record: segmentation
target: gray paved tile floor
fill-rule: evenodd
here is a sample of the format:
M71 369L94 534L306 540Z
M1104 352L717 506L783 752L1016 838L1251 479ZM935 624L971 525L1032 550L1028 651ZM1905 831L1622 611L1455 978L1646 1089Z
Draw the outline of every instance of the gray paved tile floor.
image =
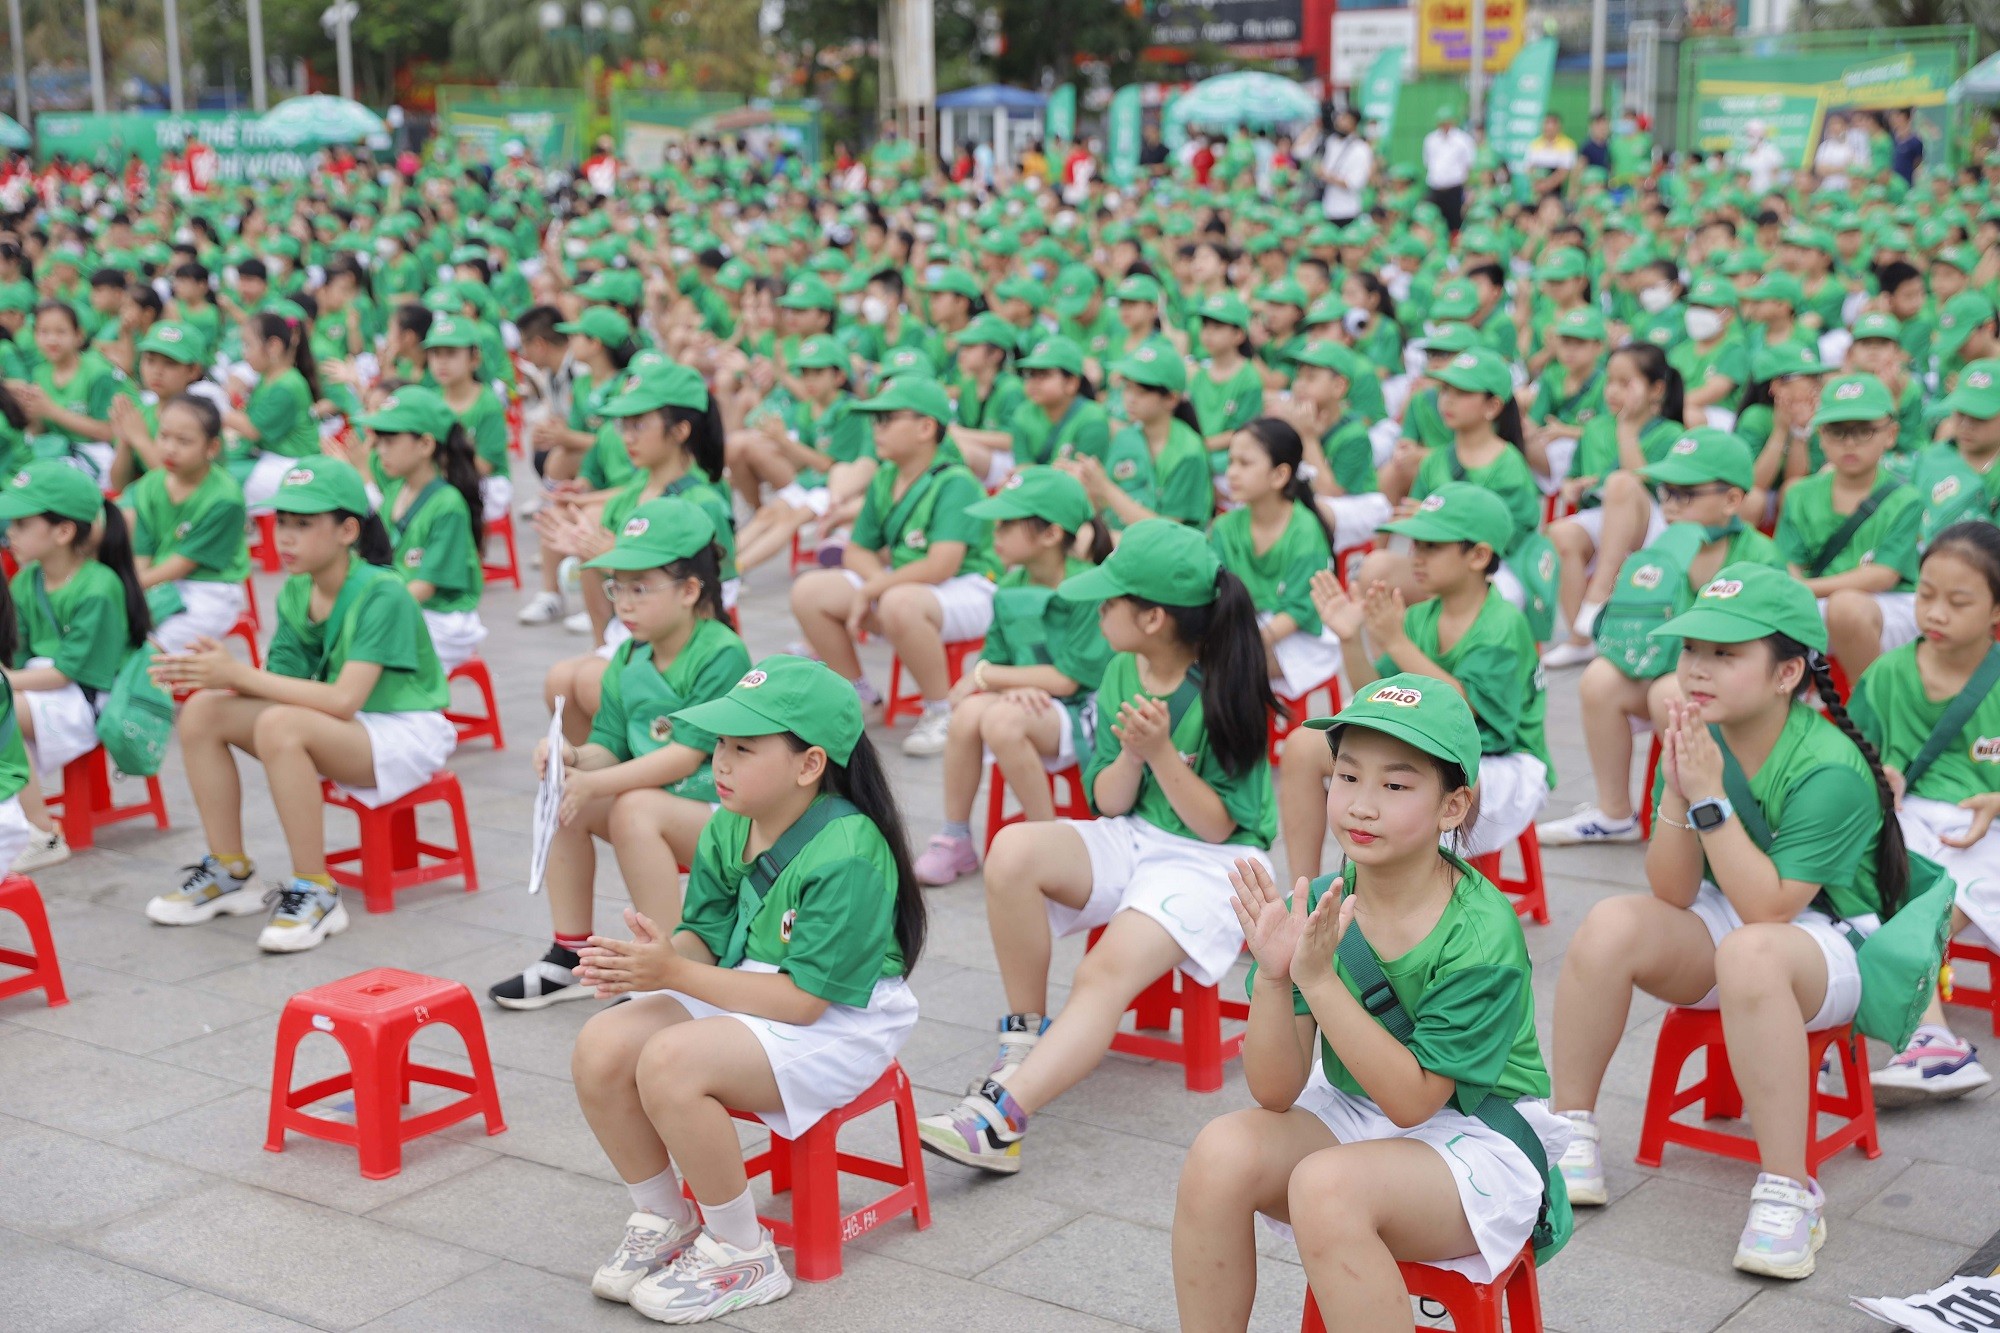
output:
M509 1130L490 1138L473 1122L410 1144L399 1176L362 1180L352 1150L293 1137L282 1156L261 1148L277 1012L288 994L376 965L403 966L484 986L541 953L548 918L524 890L532 743L542 727L541 670L583 644L559 629L518 627L512 590L492 591L486 608L509 749L476 744L454 759L474 823L482 890L468 897L455 882L405 893L393 915L354 914L354 929L307 956L260 956L254 918L177 931L149 926L140 907L203 847L178 760L165 774L174 827L164 834L129 824L105 833L102 846L40 876L73 1001L52 1011L31 995L0 1001L0 1328L30 1330L637 1330L640 1317L591 1298L586 1275L617 1234L628 1204L578 1115L568 1080L568 1046L592 1002L526 1015L485 1011ZM922 1234L902 1219L850 1246L845 1277L727 1322L747 1330L1002 1327L1043 1332L1174 1328L1168 1232L1179 1159L1206 1120L1250 1101L1236 1069L1218 1094L1187 1094L1177 1070L1117 1056L1037 1120L1020 1177L996 1182L927 1158L935 1224ZM1795 1286L1745 1278L1727 1266L1752 1179L1750 1167L1671 1148L1659 1171L1630 1165L1661 1006L1641 1000L1610 1076L1603 1110L1614 1203L1584 1216L1573 1246L1542 1277L1551 1330L1833 1330L1878 1327L1844 1307L1850 1294L1907 1293L1941 1280L2000 1224L2000 1102L1993 1096L1882 1116L1882 1158L1848 1155L1826 1167L1832 1233L1816 1277ZM904 1055L923 1111L942 1108L984 1060L1000 998L977 881L932 894L932 948L914 978L924 1015ZM1548 854L1554 925L1529 930L1544 1021L1564 943L1590 903L1639 881L1640 851L1624 848ZM1294 1255L1270 1239L1262 1246L1257 1330L1296 1329L1304 1282ZM1563 780L1552 810L1588 796L1571 672L1553 681L1550 731ZM753 651L770 652L794 637L778 570L753 576L744 606ZM940 817L934 761L905 760L893 743L884 748L919 840ZM284 863L276 822L253 776L248 811L250 850L275 872ZM600 872L601 926L613 923L623 890L608 856ZM331 1042L305 1043L301 1079L340 1067ZM886 1112L849 1131L864 1149L891 1143ZM426 1060L458 1061L457 1039L438 1030L421 1038ZM886 683L887 653L878 641L865 655L878 684ZM1058 978L1076 961L1074 944L1058 951ZM0 945L20 933L2 919Z

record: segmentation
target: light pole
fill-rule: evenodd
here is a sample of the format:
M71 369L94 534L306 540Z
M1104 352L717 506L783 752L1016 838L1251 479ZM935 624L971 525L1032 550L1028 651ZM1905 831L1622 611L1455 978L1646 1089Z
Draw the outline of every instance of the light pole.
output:
M267 110L266 74L266 61L262 21L261 0L248 0L246 17L250 50L251 97L254 110L261 113Z
M322 27L335 37L336 47L339 95L344 99L353 100L353 78L351 36L351 23L358 14L358 5L352 0L337 0L321 16Z
M167 68L170 108L173 113L180 114L184 109L184 99L181 43L178 17L177 0L163 0L164 29L167 46Z
M8 11L13 68L16 118L25 129L30 123L30 104L25 57L21 0L8 0Z
M106 112L107 106L97 0L85 0L85 21L92 103L93 111L100 116Z
M1593 0L1591 12L1590 69L1589 97L1590 111L1593 116L1604 114L1606 108L1604 91L1607 53L1608 0Z

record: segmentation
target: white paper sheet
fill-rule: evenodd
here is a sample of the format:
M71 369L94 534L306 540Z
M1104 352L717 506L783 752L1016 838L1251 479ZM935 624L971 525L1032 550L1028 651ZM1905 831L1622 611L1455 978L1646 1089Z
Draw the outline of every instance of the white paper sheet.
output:
M1933 1290L1904 1298L1852 1298L1853 1306L1879 1319L1915 1333L1980 1333L2000 1327L2000 1277L1959 1276Z
M555 700L547 740L547 761L537 792L533 816L532 840L528 887L530 894L539 893L543 885L549 852L558 824L558 817L563 797L564 769L562 760L566 744L562 729L564 698L559 695Z

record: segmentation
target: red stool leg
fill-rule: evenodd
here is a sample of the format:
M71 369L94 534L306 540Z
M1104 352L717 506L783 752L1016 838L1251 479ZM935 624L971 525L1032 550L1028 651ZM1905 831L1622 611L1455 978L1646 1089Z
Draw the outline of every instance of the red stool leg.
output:
M357 812L360 830L362 887L367 910L373 914L393 911L395 872L403 862L394 846L396 820L394 814L374 809L363 808Z
M1708 1090L1704 1103L1704 1117L1708 1119L1740 1119L1743 1112L1742 1096L1729 1063L1725 1046L1719 1040L1706 1047L1705 1059L1708 1065L1705 1080Z
M1301 1325L1300 1333L1327 1333L1317 1305L1315 1297L1309 1288L1307 1293Z
M838 1277L843 1270L841 1250L841 1214L837 1157L837 1126L832 1115L820 1121L793 1143L791 1155L793 1174L793 1241L795 1274L802 1281L826 1281Z
M285 1140L285 1116L288 1111L297 1044L311 1029L310 1019L303 1007L289 1003L282 1013L277 1036L265 1149L271 1152L283 1152Z
M410 1036L414 1033L414 1023L392 1027L377 1033L377 1044L372 1051L358 1051L345 1040L354 1076L353 1095L356 1139L360 1171L366 1179L388 1179L401 1172L401 1095Z
M1167 1030L1171 1027L1173 1011L1178 1007L1175 989L1175 973L1171 971L1149 985L1135 999L1132 1006L1136 1027L1142 1030Z
M476 1091L472 1095L478 1099L489 1136L500 1134L506 1129L497 1093L497 1086L483 1029L483 1024L476 1004L468 997L457 1012L444 1016L443 1020L458 1032L465 1046Z
M1004 778L996 761L988 766L988 792L984 847L982 851L982 860L990 853L993 842L1003 824L1006 790Z
M926 1229L930 1224L930 1207L924 1161L910 1081L899 1069L897 1080L895 1104L899 1146L904 1177L914 1192L912 1215L917 1229Z
M1180 1003L1182 1022L1181 1040L1185 1050L1184 1082L1187 1089L1194 1092L1212 1092L1221 1088L1223 1081L1221 1046L1219 994L1216 987L1198 985L1184 975L1179 978L1181 984Z
M0 998L41 988L48 1007L58 1007L68 1003L57 954L46 914L46 909L35 884L24 876L10 876L0 886L8 893L2 910L10 911L20 918L29 938L29 951L25 952L0 948L0 964L26 969L23 975L0 979Z
M454 849L461 863L465 893L476 892L478 887L475 852L469 830L469 820L461 788L454 782L451 787L448 802L454 829ZM496 749L500 747L496 731Z
M1642 1166L1657 1167L1661 1164L1668 1124L1671 1119L1683 1063L1688 1052L1682 1041L1682 1028L1676 1023L1677 1011L1669 1010L1658 1039L1643 1119L1641 1137L1635 1161Z
M1522 902L1534 923L1547 925L1552 919L1547 899L1538 834L1532 822L1519 838L1517 844L1523 864L1523 888Z

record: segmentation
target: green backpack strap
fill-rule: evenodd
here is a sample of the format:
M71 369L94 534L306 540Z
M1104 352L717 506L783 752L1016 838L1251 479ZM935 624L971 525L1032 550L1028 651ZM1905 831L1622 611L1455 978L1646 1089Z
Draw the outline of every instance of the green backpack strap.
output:
M1819 578L1828 566L1841 554L1859 530L1874 514L1898 485L1893 481L1887 481L1875 488L1814 555L1806 570L1807 578Z
M753 860L745 878L747 893L739 892L730 938L718 965L727 968L735 968L744 958L751 925L776 881L794 858L828 825L840 818L861 812L850 802L838 796L821 796L776 841L773 846Z
M2000 642L1992 646L1962 691L1952 698L1920 750L1904 770L1905 791L1913 791L1918 780L1960 733L2000 680Z
M1711 724L1709 730L1722 755L1725 794L1746 832L1760 849L1768 853L1773 837L1771 829L1740 765L1721 735L1719 726Z

